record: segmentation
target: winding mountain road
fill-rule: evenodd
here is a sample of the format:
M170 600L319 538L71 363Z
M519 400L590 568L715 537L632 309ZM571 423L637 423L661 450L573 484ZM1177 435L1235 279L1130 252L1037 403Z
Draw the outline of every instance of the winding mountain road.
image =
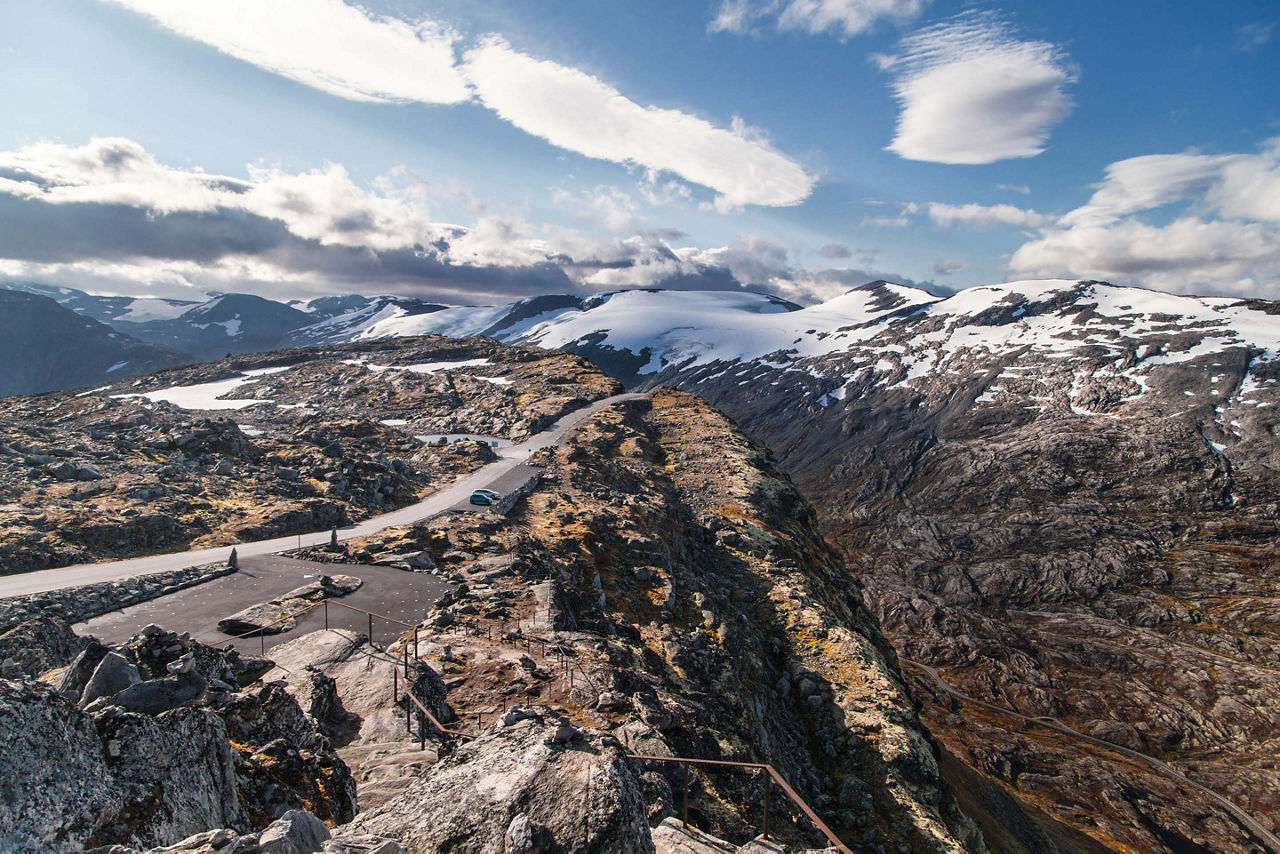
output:
M930 666L901 656L901 661L922 671L944 692L959 700L1063 734L1126 756L1140 762L1181 785L1206 797L1230 813L1244 827L1271 851L1280 854L1280 838L1265 828L1242 808L1210 789L1190 779L1175 768L1161 761L1142 753L1083 733L1049 719L1030 717L1004 707L988 703L957 691Z
M559 421L522 443L499 449L500 458L463 477L444 489L415 504L379 515L354 525L338 529L339 541L372 535L390 527L414 524L456 507L466 508L468 495L476 489L500 483L534 453L557 443L577 424L612 404L646 396L638 393L624 393L597 401L562 417ZM0 599L169 571L226 560L232 546L210 548L142 557L102 563L79 564L0 578ZM328 543L332 532L322 531L309 534L293 535L235 545L238 557L267 555L291 549Z

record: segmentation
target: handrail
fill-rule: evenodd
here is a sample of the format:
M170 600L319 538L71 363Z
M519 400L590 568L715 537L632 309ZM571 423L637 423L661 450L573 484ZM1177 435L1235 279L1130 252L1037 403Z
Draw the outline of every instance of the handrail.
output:
M691 758L686 757L628 754L629 758L641 761L660 761L680 763L685 766L682 823L688 828L688 775L687 766L692 765L702 765L722 767L738 767L762 771L770 779L778 784L789 797L841 854L853 854L850 850L839 838L821 819L775 768L768 764ZM762 835L766 840L769 836L769 785L766 780L764 792L764 804L762 828Z
M416 626L384 615L354 606L348 604L335 599L331 601L335 605L372 616L408 628L415 628ZM329 599L325 599L324 602L329 602Z

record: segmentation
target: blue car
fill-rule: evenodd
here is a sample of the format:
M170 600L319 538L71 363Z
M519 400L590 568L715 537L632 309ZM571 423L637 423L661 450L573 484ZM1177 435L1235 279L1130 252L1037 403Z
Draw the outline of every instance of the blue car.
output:
M500 497L500 494L491 490L480 489L474 491L470 496L469 501L471 505L490 506L496 503Z

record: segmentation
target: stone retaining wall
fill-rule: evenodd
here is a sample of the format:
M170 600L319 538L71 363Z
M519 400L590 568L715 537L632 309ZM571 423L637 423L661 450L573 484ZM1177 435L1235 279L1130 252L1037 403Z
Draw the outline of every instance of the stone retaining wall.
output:
M236 571L223 562L95 584L0 599L0 632L29 619L40 616L56 616L72 624L82 622L112 611L135 605L200 584Z

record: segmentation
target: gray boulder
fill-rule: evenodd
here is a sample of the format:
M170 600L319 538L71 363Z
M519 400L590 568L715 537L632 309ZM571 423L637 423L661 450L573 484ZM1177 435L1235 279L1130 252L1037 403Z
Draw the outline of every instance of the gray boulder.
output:
M197 673L189 672L136 684L128 687L111 697L111 703L127 710L150 715L157 715L186 704L200 697L207 687L207 681Z
M78 700L101 662L109 651L107 647L95 639L91 638L86 646L65 670L58 684L58 690L65 696L73 700Z
M138 670L132 662L117 653L109 652L104 655L86 684L80 698L80 705L85 706L100 698L109 698L143 681Z
M265 829L259 837L258 846L261 854L312 854L321 850L323 845L330 837L329 829L315 816L304 810L290 810Z
M607 851L616 854L650 854L654 851L637 773L614 738L587 729L568 747L552 742L562 722L547 710L541 710L542 717L492 729L448 754L396 798L357 817L343 832L383 835L398 839L409 853L449 850L458 854L490 854L494 851Z

